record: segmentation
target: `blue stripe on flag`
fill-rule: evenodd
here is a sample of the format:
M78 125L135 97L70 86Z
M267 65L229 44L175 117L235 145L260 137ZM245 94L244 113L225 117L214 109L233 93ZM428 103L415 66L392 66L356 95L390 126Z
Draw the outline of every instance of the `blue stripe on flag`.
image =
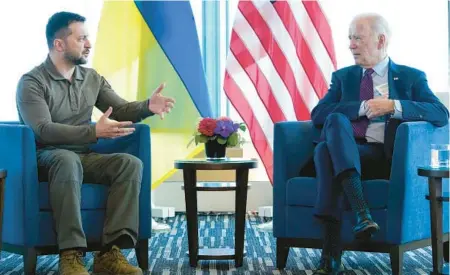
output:
M207 87L204 69L203 67L195 21L189 1L135 1L136 5L151 31L185 86L199 112L202 117L212 117L212 112L210 102L210 98Z

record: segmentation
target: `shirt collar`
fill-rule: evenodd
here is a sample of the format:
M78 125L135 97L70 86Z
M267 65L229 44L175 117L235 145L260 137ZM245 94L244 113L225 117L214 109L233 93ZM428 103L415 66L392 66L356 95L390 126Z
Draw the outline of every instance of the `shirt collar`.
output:
M387 55L386 57L372 68L377 75L381 77L384 77L388 69L389 59L389 58ZM363 75L366 69L364 67L363 70Z
M55 80L63 80L65 79L59 72L56 68L51 59L50 56L47 56L46 60L44 62L44 67L52 78ZM73 78L77 80L83 80L84 78L80 71L80 70L79 66L75 66L74 75L73 73Z
M75 66L74 75L73 74L74 78L74 79L79 80L83 80L84 78L81 72L80 67L81 66Z

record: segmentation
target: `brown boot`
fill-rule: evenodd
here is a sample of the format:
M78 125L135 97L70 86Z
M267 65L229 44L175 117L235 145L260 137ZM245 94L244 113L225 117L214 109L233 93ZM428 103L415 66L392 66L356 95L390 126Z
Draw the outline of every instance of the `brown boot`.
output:
M88 271L85 269L83 259L83 254L81 251L75 250L69 250L61 253L59 260L59 274L64 275L89 275Z
M106 252L101 256L99 252L94 254L94 263L93 272L94 274L111 275L142 275L143 273L141 269L130 264L117 246L113 246L110 251Z

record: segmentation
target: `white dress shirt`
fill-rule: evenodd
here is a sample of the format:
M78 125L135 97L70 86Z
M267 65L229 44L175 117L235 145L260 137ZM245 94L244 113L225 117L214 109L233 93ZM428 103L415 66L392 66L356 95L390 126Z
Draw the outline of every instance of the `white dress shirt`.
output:
M374 72L372 75L374 91L374 99L389 94L388 74L389 68L389 57L387 57L373 67ZM384 136L385 120L384 116L377 117L370 120L366 134L367 142L384 143ZM398 100L394 100L395 107L395 111L391 118L402 119L402 106ZM366 116L367 110L366 102L365 100L360 104L359 117ZM363 69L363 75L364 73L366 69Z

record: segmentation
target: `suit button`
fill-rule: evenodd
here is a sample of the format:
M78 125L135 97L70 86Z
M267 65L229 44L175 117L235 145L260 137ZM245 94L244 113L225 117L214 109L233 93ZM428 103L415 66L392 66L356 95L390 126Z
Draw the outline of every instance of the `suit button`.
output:
M422 119L424 117L421 115L418 116Z

